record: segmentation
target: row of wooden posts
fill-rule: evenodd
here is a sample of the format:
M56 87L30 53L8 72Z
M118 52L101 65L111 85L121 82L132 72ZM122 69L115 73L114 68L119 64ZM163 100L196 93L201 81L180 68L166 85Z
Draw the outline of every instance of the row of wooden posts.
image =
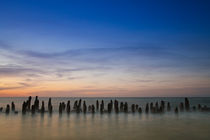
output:
M84 100L82 106L82 101L81 99L74 101L73 109L71 109L70 100L67 101L67 103L63 102L62 101L59 105L59 114L61 114L65 112L67 113L74 112L78 113L82 112L85 113L89 112L93 113L97 112L104 113L109 113L113 112L113 111L117 113L122 112L128 113L131 112L133 113L138 112L142 114L143 110L140 106L136 104L132 104L131 106L131 110L129 110L129 107L127 102L120 102L117 100L112 101L111 99L107 105L107 109L105 109L105 105L103 100L99 103L98 99L97 101L96 99L96 107L94 104L86 106L86 101ZM35 97L34 104L31 105L32 98L30 95L27 100L23 102L22 107L22 114L26 114L28 112L32 112L30 113L35 114L37 112L43 113L47 112L51 114L53 113L53 108L51 98L49 98L48 105L48 110L45 109L45 105L43 100L41 104L41 109L39 106L39 101L38 96ZM148 112L155 113L162 113L166 111L171 111L171 106L170 102L161 101L159 106L158 102L157 101L154 105L153 102L149 103L146 103L146 106L144 110L145 113L150 113ZM196 111L196 110L203 111L210 111L210 109L206 106L201 106L199 103L196 109L196 106L190 107L190 103L188 98L185 98L184 101L174 108L174 112L176 113L184 111L191 111L189 110ZM11 112L17 113L19 112L15 110L15 105L13 101L11 104ZM10 113L10 106L8 103L5 110L6 115ZM2 112L4 108L0 108L0 112Z

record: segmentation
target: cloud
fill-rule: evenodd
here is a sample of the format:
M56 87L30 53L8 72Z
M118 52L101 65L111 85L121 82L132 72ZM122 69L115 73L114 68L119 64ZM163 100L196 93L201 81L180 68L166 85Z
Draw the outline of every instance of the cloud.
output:
M32 86L30 84L22 82L19 82L19 84L25 87L27 87Z
M37 51L21 50L16 50L12 48L11 50L5 50L10 55L5 55L5 60L9 59L8 64L0 64L0 77L17 76L22 77L26 83L19 83L20 87L2 87L2 90L17 88L27 85L27 82L37 82L38 85L42 83L37 81L49 82L47 81L55 81L83 79L88 79L85 81L92 81L89 83L83 83L82 88L88 85L97 88L95 83L105 82L109 83L110 80L115 88L120 87L120 85L129 84L135 88L139 88L146 89L148 84L149 85L164 83L171 84L177 83L179 78L188 75L188 79L192 79L192 83L198 83L199 79L205 79L204 76L209 78L210 72L210 68L209 55L204 55L204 56L183 52L169 48L157 47L120 47L116 48L98 48L80 49L68 50L61 52L50 52L46 53ZM93 96L101 92L101 95L122 95L126 96L126 94L131 95L139 95L137 91L132 94L128 89L117 89L112 88L111 90L105 89L98 90L93 88L94 89L88 89L73 91L63 91L64 95L77 95L73 92L80 93L82 96L92 92ZM40 93L44 95L52 93L56 93L56 91L46 91L47 93L40 91ZM183 85L191 85L182 81ZM4 54L1 51L0 56ZM149 91L145 91L145 93L149 93ZM174 81L173 77L176 77ZM29 86L35 86L33 85L28 85ZM198 80L195 78L198 77ZM159 92L160 96L161 92Z
M0 90L9 90L14 89L23 88L20 86L16 86L14 87L0 87Z
M76 73L86 72L94 74L103 73L102 77L103 76L114 73L122 73L133 74L140 73L146 75L157 75L157 73L164 75L171 74L173 75L190 73L192 75L210 75L210 66L209 55L197 55L176 50L173 48L156 47L148 46L142 47L135 47L95 48L78 49L68 50L60 52L43 52L27 50L16 50L14 49L7 51L13 55L12 59L18 66L0 66L0 76L5 76L24 75L28 77L37 77L46 76L50 77L54 76L58 79L67 78L68 80L69 75ZM140 81L146 83L151 83L155 81Z
M136 81L135 82L147 83L154 82L154 80L138 80Z
M71 57L80 55L80 51L82 50L69 50L61 52L57 52L45 53L36 51L26 50L23 50L19 51L19 53L28 57L40 58L45 59L55 58L62 57L67 57L65 56Z
M78 76L76 77L68 77L69 80L73 80L86 78L83 76Z
M104 48L98 48L80 49L68 50L61 52L50 53L46 53L30 51L25 51L21 52L22 55L33 58L49 60L53 60L57 61L62 60L66 62L69 60L69 62L79 62L98 65L110 65L114 66L117 62L119 66L120 64L132 66L130 65L132 64L136 66L139 65L139 66L144 65L144 67L151 67L158 68L169 67L167 68L175 67L179 68L194 67L210 68L210 63L208 60L210 59L210 55L204 56L201 55L197 56L191 56L190 54L179 52L178 54L178 51L173 49L160 47L151 47L147 46L149 47L124 47L108 48L110 47Z
M0 65L0 76L15 76L29 74L30 76L30 74L34 75L35 73L38 74L44 74L45 72L39 69L30 68L26 68L21 66L2 65L4 66Z
M18 83L19 86L15 86L5 87L0 87L0 91L7 90L19 89L32 86L32 85L27 83L21 82Z
M177 47L176 48L172 47L149 46L121 47L88 48L82 49L74 49L58 52L42 52L36 51L15 49L12 46L2 42L0 42L1 46L13 48L9 50L14 56L20 56L18 58L14 57L14 59L19 59L20 63L24 63L36 65L47 66L53 65L54 67L58 65L58 66L63 65L71 65L71 69L79 70L78 65L87 65L90 67L98 65L99 66L108 66L113 67L120 66L136 68L144 68L153 69L151 68L158 69L169 68L174 69L172 68L197 69L210 69L210 55L206 53L202 53L201 49L197 54L195 49L190 50L186 46L185 48ZM88 68L87 66L84 68Z

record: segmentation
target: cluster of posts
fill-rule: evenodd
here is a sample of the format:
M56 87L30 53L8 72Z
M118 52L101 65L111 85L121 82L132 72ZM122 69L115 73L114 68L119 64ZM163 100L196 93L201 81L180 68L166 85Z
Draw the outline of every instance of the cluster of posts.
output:
M96 104L88 105L87 107L86 102L87 101L83 101L83 105L81 99L75 101L73 105L73 109L71 109L70 100L67 101L67 103L63 102L62 101L59 105L59 114L61 114L65 112L69 114L69 113L74 112L79 113L83 112L84 113L94 113L98 112L103 113L109 113L113 112L117 113L122 112L127 113L131 112L133 113L137 112L142 113L143 111L148 114L149 113L162 113L171 111L172 109L170 102L162 101L160 103L156 102L153 105L153 102L149 103L146 103L146 106L144 110L137 104L132 104L130 110L127 102L120 102L117 100L112 101L112 100L107 104L107 108L105 110L105 105L103 99L100 103L97 99ZM39 101L38 96L36 96L33 104L31 102L32 98L30 95L27 100L23 102L22 107L22 114L30 113L33 114L38 113L38 112L43 114L43 113L47 112L51 114L53 113L53 108L51 98L49 98L48 104L48 108L46 111L44 101L41 102L41 107L39 106L40 102ZM201 106L199 103L196 109L196 106L190 107L190 103L188 98L185 98L184 102L181 102L178 107L177 105L174 109L174 112L177 113L184 111L197 111L195 110L204 111L210 111L210 108L206 106ZM13 101L11 104L11 109L10 111L10 106L8 103L6 106L5 113L8 114L11 112L17 113L19 112L15 110L15 105ZM4 108L0 107L0 112L2 112Z

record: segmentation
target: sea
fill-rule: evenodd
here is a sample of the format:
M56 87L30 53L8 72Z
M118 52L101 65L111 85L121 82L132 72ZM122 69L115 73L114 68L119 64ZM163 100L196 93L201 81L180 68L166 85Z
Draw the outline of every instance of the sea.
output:
M3 107L3 111L0 114L0 140L53 140L61 139L62 140L111 140L189 140L210 140L210 112L193 111L193 110L176 113L174 112L174 108L180 104L180 102L184 102L184 98L180 97L131 97L125 97L121 98L115 97L94 97L88 98L80 97L76 98L64 97L52 97L53 112L51 115L47 112L43 114L37 113L33 115L30 113L22 114L21 110L23 101L27 101L27 97L0 97L0 107ZM142 113L134 112L136 113L126 113L122 112L116 113L114 112L101 114L100 112L90 113L78 113L72 112L69 114L65 113L59 114L58 107L60 102L64 102L71 101L71 108L73 108L74 101L80 99L85 100L87 105L96 104L96 100L102 101L103 100L105 104L105 110L109 101L117 99L120 102L127 102L129 106L129 111L131 108L131 104L138 104L142 109ZM146 113L144 111L146 103L159 102L162 100L166 102L170 102L172 108L170 112L165 111L164 113ZM190 107L200 104L210 107L210 97L189 97ZM14 102L18 113L12 113L6 114L5 111L6 104L11 104L12 100ZM46 111L49 97L39 97L40 105L44 100ZM32 104L34 101L34 96L32 99Z

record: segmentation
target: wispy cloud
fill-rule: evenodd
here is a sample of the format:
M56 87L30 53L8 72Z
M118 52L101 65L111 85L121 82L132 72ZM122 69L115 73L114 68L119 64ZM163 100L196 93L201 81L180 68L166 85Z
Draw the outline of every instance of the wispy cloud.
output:
M0 90L6 90L15 89L22 88L22 86L17 86L15 87L0 87Z
M0 87L0 91L6 90L10 90L19 89L32 86L33 85L26 83L20 82L19 81L18 86L11 86L7 87L9 86L5 87Z
M86 78L83 76L79 76L77 77L68 77L69 80L73 80Z
M186 71L190 72L195 71L195 72L202 71L208 71L210 68L210 63L209 61L210 55L201 55L197 56L185 53L180 53L181 51L174 50L174 48L154 47L148 46L150 47L127 47L105 48L92 48L68 50L61 52L47 53L36 51L22 50L18 50L13 49L8 51L14 56L14 61L18 64L22 65L24 68L16 67L1 67L0 75L7 75L17 73L25 73L30 72L35 74L38 73L51 73L60 77L65 73L69 73L81 71L88 71L97 70L102 72L108 70L116 70L120 71L133 72L131 71L140 72L145 72L152 71L159 72L163 71L167 72L172 71ZM8 46L5 43L4 46Z
M84 63L93 64L113 65L117 63L120 65L123 64L123 65L132 64L136 66L137 65L144 65L144 67L149 66L156 68L171 67L184 67L182 68L190 67L194 67L192 66L199 67L208 68L210 67L210 63L208 60L210 59L210 55L205 56L199 55L201 56L191 56L189 53L189 56L186 52L185 54L180 53L172 48L172 49L168 48L154 47L120 47L116 48L99 48L79 49L69 50L61 52L49 53L45 53L29 51L24 51L20 53L23 55L29 57L40 59L57 60L57 61L62 60L66 62L65 60L69 60L69 62L80 62Z
M82 80L91 81L80 87L90 86L94 85L96 88L98 83L102 83L105 81L108 85L112 81L115 88L128 84L132 85L136 88L143 88L152 87L147 85L160 84L164 85L164 83L171 84L177 84L177 79L187 75L193 80L199 82L195 77L199 77L200 79L204 79L210 75L210 68L209 55L194 55L183 53L172 48L154 47L129 47L107 48L92 48L68 50L61 52L44 52L24 50L18 50L11 46L11 49L1 48L5 51L1 53L0 54L6 62L9 60L7 64L0 64L0 77L7 77L12 76L19 77L23 77L22 81L20 81L20 86L14 87L2 87L3 90L10 90L24 86L28 86L23 81L32 83L38 81L47 82L57 81L55 82L66 81L73 81ZM124 93L130 90L124 89ZM86 93L91 92L90 88ZM4 52L8 53L4 56ZM96 93L95 89L91 89ZM102 90L99 92L107 92ZM37 83L41 85L41 82Z
M44 74L45 72L39 69L30 68L26 68L21 66L2 65L4 66L0 65L0 76L15 76L28 74L27 75L33 74L32 75L35 73Z

